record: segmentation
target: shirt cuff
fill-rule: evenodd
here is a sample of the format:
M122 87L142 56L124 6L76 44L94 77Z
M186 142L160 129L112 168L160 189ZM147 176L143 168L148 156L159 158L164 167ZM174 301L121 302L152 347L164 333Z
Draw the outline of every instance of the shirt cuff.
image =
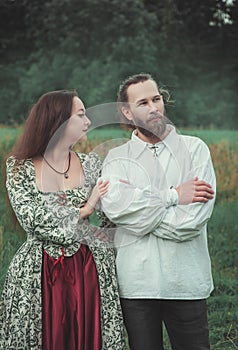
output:
M166 203L166 207L174 206L177 205L179 200L177 191L176 190L176 189L171 186L169 190L168 189L168 193Z

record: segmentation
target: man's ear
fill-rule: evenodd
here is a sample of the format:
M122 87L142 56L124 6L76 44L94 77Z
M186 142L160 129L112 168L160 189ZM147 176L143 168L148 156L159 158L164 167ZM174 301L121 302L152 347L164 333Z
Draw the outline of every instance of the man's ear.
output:
M124 105L121 109L121 113L125 116L124 117L131 121L133 120L133 116L129 108L130 107L126 107Z

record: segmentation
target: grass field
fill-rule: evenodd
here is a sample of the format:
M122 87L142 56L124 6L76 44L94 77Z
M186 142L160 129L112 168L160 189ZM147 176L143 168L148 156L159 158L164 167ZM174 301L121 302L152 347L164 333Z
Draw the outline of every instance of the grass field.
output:
M211 144L217 144L222 141L226 141L230 144L238 144L238 130L219 130L213 129L209 130L199 129L194 129L180 128L177 130L181 133L195 136L199 137L203 140L210 145ZM111 128L107 127L109 128L104 128L90 129L88 135L88 140L107 140L113 138L113 139L122 138L130 138L130 133L118 127L116 128ZM20 127L13 128L9 127L10 128L0 126L0 140L11 139L15 139L19 135L21 131Z
M238 131L226 130L181 130L185 133L200 137L209 145L214 164L217 180L217 199L212 217L208 225L208 240L212 263L215 288L211 296L208 300L208 304L211 347L212 350L229 350L238 349L238 246L237 242L238 232L238 220L237 220L238 208ZM5 204L5 193L3 176L1 176L0 193L0 289L2 287L8 266L16 250L25 239L24 234L19 228L14 227L10 213ZM87 152L96 147L98 144L110 139L116 139L119 143L121 139L129 138L129 134L122 130L107 129L100 129L89 132L88 138L88 142L82 145L82 151ZM8 128L0 128L0 157L3 170L3 160L15 141L16 137L19 133L19 130ZM171 350L165 333L166 343L165 350Z
M238 143L238 131L234 130L211 130L189 129L184 129L182 128L178 130L181 133L195 136L199 137L203 140L210 145L211 144L217 144L223 141L226 141L233 145ZM88 140L98 139L103 140L114 138L130 138L130 133L120 128L114 129L107 128L107 129L102 128L100 129L94 129L88 133Z

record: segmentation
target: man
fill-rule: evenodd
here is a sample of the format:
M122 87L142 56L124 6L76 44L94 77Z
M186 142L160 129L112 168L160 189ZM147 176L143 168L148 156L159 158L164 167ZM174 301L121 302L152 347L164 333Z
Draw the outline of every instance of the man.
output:
M179 135L165 116L164 100L161 92L153 78L147 74L140 74L128 78L120 87L118 97L121 112L128 124L135 127L131 140L125 144L110 150L103 164L102 177L108 179L110 184L108 192L102 199L102 208L111 221L118 225L115 240L117 251L116 261L122 308L131 350L154 350L163 349L162 324L165 324L173 350L206 350L210 348L209 343L206 300L213 289L210 260L207 245L207 223L211 215L214 204L215 175L208 147L199 138Z

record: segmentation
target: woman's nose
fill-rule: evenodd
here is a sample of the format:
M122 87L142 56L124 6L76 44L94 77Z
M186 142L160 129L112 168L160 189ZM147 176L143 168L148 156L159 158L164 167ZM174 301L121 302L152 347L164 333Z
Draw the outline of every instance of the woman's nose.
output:
M86 116L85 124L88 126L92 125L91 124L91 123L90 119Z

